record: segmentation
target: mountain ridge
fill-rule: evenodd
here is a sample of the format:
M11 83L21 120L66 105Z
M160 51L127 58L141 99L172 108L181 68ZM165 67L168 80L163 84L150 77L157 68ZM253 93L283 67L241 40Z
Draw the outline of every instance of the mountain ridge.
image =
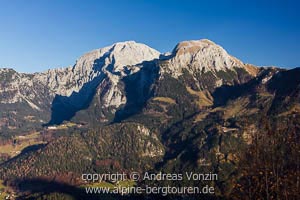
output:
M96 54L100 51L102 50L111 48L116 45L129 44L135 43L137 44L141 44L147 46L146 44L135 42L137 41L131 40L127 40L129 41L118 42L114 43L111 45L100 48L95 49L82 54L76 61L75 63L82 58L88 56L86 55ZM159 53L162 57L165 53L167 58L168 57L172 55L176 49L178 45L182 44L180 43L191 42L200 42L198 41L206 42L211 44L216 45L222 48L221 46L208 39L201 39L199 40L188 40L177 43L171 52L161 53L159 51L148 46L151 50L152 49L158 53ZM8 67L4 67L0 68L0 72L3 70L7 69L11 69L16 71L17 73L24 74L32 74L47 73L48 71L55 70L59 71L68 68L72 68L75 66L73 65L74 66L59 67L57 68L47 69L43 71L39 72L35 72L31 73L27 72L19 72L17 71L13 68ZM274 67L279 68L278 66L259 66L262 67ZM245 64L252 65L249 63L243 63ZM253 66L255 66L254 64Z
M127 100L122 79L138 72L143 68L145 64L160 69L157 75L144 75L139 87L144 88L150 86L143 86L143 84L150 84L148 77L162 76L166 73L177 79L180 77L191 84L190 87L199 90L209 90L211 93L215 88L225 84L233 84L234 81L240 82L244 79L242 74L248 74L252 77L256 76L259 70L258 68L252 65L247 65L235 58L229 55L222 47L207 39L199 40L184 41L177 44L170 55L167 56L144 44L133 41L120 42L98 49L93 50L80 56L72 67L52 69L39 73L30 74L22 73L6 69L0 69L0 75L10 73L12 77L7 82L2 84L2 87L8 89L0 91L0 99L3 104L11 103L24 104L35 113L44 113L40 120L45 124L47 121L53 123L61 123L65 120L70 120L79 111L87 108L92 100L92 96L97 93L101 97L98 101L102 121L111 121L110 115L114 115L122 106L126 105ZM53 119L60 115L61 108L66 113L71 113L64 117L59 117L59 120ZM38 94L42 91L43 100ZM152 74L156 70L152 70Z

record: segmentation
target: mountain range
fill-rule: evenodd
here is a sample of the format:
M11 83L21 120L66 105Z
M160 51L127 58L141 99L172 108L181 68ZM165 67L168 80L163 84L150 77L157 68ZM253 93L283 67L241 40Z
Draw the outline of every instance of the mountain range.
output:
M135 80L135 84L140 85L135 89L138 94L137 97L141 99L147 99L147 94L141 94L145 88L155 80L158 76L162 77L166 74L175 79L182 78L184 73L191 78L196 85L194 89L211 91L216 87L226 84L233 84L234 81L241 82L245 77L240 78L241 73L251 76L256 76L259 70L252 66L243 64L241 61L231 56L221 47L208 40L202 40L198 41L187 41L179 43L174 49L173 52L165 55L145 45L131 41L117 43L107 47L95 50L81 56L73 67L49 70L45 72L30 74L19 73L11 69L1 69L0 73L1 77L1 106L6 107L13 106L19 117L26 117L29 112L32 117L29 122L25 120L16 120L16 122L9 125L11 129L32 123L39 124L57 124L61 123L65 120L70 120L74 117L76 113L89 107L92 100L94 100L94 106L98 105L99 114L97 121L102 122L111 121L111 118L121 106L129 103L126 94L124 80L139 76L139 84ZM10 110L2 112L2 122L7 121L14 121L14 114ZM224 72L232 75L232 78L220 78ZM60 113L61 109L66 109L65 116ZM23 114L21 113L28 109L30 111ZM1 125L3 129L8 126ZM146 71L147 68L153 71Z
M135 170L143 172L148 170L169 172L192 171L211 172L218 173L220 179L211 183L216 189L216 196L206 198L217 198L240 199L245 196L249 199L264 198L267 194L271 199L287 197L291 199L299 197L299 187L295 184L299 178L300 82L300 68L288 69L273 67L260 67L245 63L227 53L222 47L207 39L179 42L170 53L161 53L146 45L132 41L120 42L104 48L94 50L81 56L72 67L48 70L44 72L31 74L19 73L11 69L0 69L0 139L16 143L16 138L37 131L43 137L50 135L40 146L5 160L1 165L0 178L16 186L19 180L34 178L43 178L75 184L80 184L78 177L87 171L130 171ZM138 183L142 184L158 184L156 183Z

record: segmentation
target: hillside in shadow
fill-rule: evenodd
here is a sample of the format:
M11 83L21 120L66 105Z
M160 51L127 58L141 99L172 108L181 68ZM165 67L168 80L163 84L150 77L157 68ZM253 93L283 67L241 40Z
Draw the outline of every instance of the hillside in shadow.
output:
M119 122L142 111L144 106L147 101L153 94L152 86L158 77L159 69L155 63L155 59L151 61L146 61L140 64L143 66L139 71L130 75L124 77L122 80L124 84L124 88L127 101L125 105L120 108L115 114L114 122Z
M45 126L52 125L56 124L56 125L60 124L64 121L68 121L79 111L88 108L96 92L96 90L98 86L105 77L105 76L102 72L102 74L96 77L92 80L84 84L81 89L77 92L74 92L69 96L56 95L53 101L52 102L51 113L51 117L50 121L46 124L44 124ZM105 58L108 56L104 56L94 61L93 70L96 72L101 70L105 62Z

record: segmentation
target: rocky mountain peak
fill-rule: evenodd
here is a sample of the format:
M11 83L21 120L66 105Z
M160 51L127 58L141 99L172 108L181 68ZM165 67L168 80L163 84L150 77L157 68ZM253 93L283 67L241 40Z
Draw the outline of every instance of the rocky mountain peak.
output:
M121 42L113 44L109 51L107 53L107 59L108 63L110 63L114 64L114 71L123 71L124 66L132 65L136 65L141 63L145 61L148 61L159 58L160 54L158 51L144 44L133 42L135 41L127 41L125 42Z
M193 72L198 71L205 72L209 71L216 72L216 71L232 69L235 67L244 67L244 65L241 61L234 57L228 54L222 47L207 39L203 39L201 40L196 40L184 41L177 44L172 53L169 60L169 69L173 75L173 76L177 77L181 74L183 69L187 69L189 71Z
M96 60L101 61L97 63L101 65L100 68L112 64L114 65L113 70L116 71L122 71L123 66L131 65L135 65L145 61L153 60L154 59L159 58L160 52L144 44L138 43L134 41L127 41L123 42L119 42L109 46L99 49L97 49L85 54L78 59L74 69L86 70L87 64L89 65L89 71L92 66ZM84 64L85 69L82 68Z
M196 53L200 50L202 50L207 47L212 46L216 47L217 45L213 42L207 39L203 39L201 40L197 40L183 41L177 44L173 51L176 55L179 55L187 53Z
M37 79L49 86L54 93L59 94L65 96L70 96L74 92L78 92L82 87L86 83L91 81L95 78L105 74L110 77L111 81L117 83L119 78L115 72L122 72L125 66L135 65L143 62L159 58L160 52L157 51L144 44L133 42L135 41L128 41L124 42L119 42L109 46L94 50L84 54L77 60L75 66L61 69L55 69L49 70L43 73L36 74Z

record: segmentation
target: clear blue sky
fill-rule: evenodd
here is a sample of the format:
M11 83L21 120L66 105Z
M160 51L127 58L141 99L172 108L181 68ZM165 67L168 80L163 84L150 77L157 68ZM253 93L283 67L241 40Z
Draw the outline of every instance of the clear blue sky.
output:
M300 4L297 0L293 1L284 0L280 1L240 1L196 1L186 0L182 1L168 0L115 1L111 0L99 1L84 0L80 1L72 0L18 0L8 1L0 0L0 67L11 67L22 72L44 71L44 69L73 65L78 57L84 53L94 49L106 46L119 41L133 40L144 43L162 52L171 51L179 41L186 40L207 38L221 45L231 54L245 62L260 65L273 65L285 67L293 67L300 66Z

